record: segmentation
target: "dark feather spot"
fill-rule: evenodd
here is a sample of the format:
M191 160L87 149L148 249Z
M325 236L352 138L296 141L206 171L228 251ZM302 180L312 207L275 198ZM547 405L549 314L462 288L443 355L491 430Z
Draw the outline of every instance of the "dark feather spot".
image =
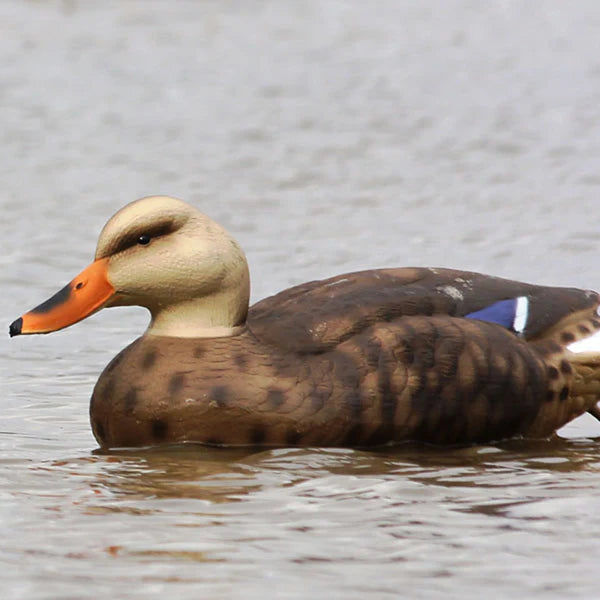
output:
M592 319L591 322L594 328L599 329L600 329L600 321L596 319Z
M434 306L431 298L425 296L425 297L421 298L419 304L419 308L418 313L420 314L429 316L433 314L434 310Z
M393 438L393 424L381 424L376 430L372 432L364 443L364 445L369 446L373 446L382 445L392 440Z
M126 415L131 415L136 407L137 401L137 390L131 387L125 396L123 401L124 411Z
M370 339L367 344L366 349L366 357L368 366L372 368L376 367L379 361L379 357L381 352L381 344L379 340L375 339Z
M219 407L223 407L227 405L228 401L229 391L227 386L214 386L211 391L211 399L216 402Z
M413 364L415 360L415 355L414 350L412 346L405 342L399 354L400 362L405 365L409 366Z
M357 423L348 430L345 436L345 443L349 446L360 446L362 441L363 429L362 424Z
M590 331L588 327L584 325L579 325L578 328L579 332L585 335L590 333Z
M427 345L420 348L417 357L418 361L424 369L430 369L434 366L435 362L434 355L434 349L431 345Z
M175 395L180 392L184 385L185 377L185 373L175 373L170 379L168 386L168 391L170 395Z
M263 426L255 426L252 430L250 436L251 443L255 445L259 445L265 442L266 436L266 432Z
M552 353L557 353L562 352L562 348L557 342L553 341L550 341L548 345L548 350Z
M269 404L272 408L277 408L282 405L285 401L285 397L284 393L280 390L276 389L273 389L268 392L267 396L267 400Z
M453 381L456 377L460 355L463 349L463 345L461 340L450 339L442 341L435 353L436 367L442 382L446 382Z
M410 316L415 315L420 313L419 307L417 305L417 299L409 297L402 299L401 306L401 314L403 315Z
M194 358L198 359L202 357L205 354L206 350L204 346L199 346L194 349L194 350L193 354Z
M554 380L558 379L559 375L559 372L557 368L553 366L552 366L548 368L548 375L549 379Z
M352 390L345 395L345 402L353 417L357 417L361 415L362 409L362 398L360 392L357 390Z
M242 369L246 367L248 362L247 358L244 354L240 353L237 353L234 358L235 365Z
M94 424L93 428L95 432L97 438L98 438L102 441L106 440L105 439L105 432L104 427L102 423L98 421L95 421Z
M285 437L285 441L287 445L293 446L298 445L302 436L299 432L293 429L290 429L286 431Z
M152 433L153 437L158 440L162 440L166 437L168 429L168 423L164 420L158 419L153 420L151 425Z
M381 419L384 424L389 424L393 423L396 407L396 399L394 396L391 384L390 364L390 360L387 360L385 355L381 354L378 367L378 385L381 401Z
M147 370L151 368L154 364L157 356L156 351L152 350L149 350L144 356L142 361L141 366L143 370Z
M537 398L541 395L546 388L547 384L547 381L544 375L544 371L543 367L536 363L530 361L530 384L528 388L531 390L531 397L529 397L529 404L526 404L526 408L531 415L537 412L538 408Z
M569 343L574 341L575 340L575 336L573 333L569 332L563 332L561 335L561 339L563 343Z
M569 390L568 386L563 386L563 387L560 392L559 398L561 401L565 401L568 398L569 394Z
M98 394L93 394L97 397L94 400L95 403L101 403L110 402L112 398L114 391L114 382L112 378L108 378L101 391L97 390Z
M572 373L572 368L569 362L565 359L563 359L560 364L560 369L563 374L567 375Z
M106 368L106 372L109 373L113 371L120 363L122 360L124 356L124 352L121 352L110 361Z
M393 320L397 316L397 312L395 310L391 309L386 309L382 310L377 313L377 318L382 320L383 321L388 322Z
M415 409L421 413L427 412L427 396L426 389L427 379L425 375L420 375L414 378L417 382L411 391L411 403L414 409Z

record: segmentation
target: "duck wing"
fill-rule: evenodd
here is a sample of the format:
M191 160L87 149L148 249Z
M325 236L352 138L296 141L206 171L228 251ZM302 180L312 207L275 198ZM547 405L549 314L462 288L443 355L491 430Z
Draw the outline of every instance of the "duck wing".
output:
M379 323L388 323L402 317L411 316L446 315L456 317L468 317L497 323L511 330L510 307L502 301L513 300L516 312L518 298L526 305L526 314L520 316L521 321L518 333L526 340L538 339L557 323L572 313L595 307L598 303L598 294L588 290L534 285L471 272L437 268L399 268L360 271L295 286L263 300L251 307L248 317L248 327L258 339L287 351L302 353L316 353L328 351L355 335Z

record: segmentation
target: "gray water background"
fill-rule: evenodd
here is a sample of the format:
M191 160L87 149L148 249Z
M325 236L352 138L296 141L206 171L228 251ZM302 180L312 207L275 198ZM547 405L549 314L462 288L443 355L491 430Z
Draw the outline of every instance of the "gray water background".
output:
M90 262L101 225L123 204L143 195L165 193L185 198L228 228L244 246L251 266L254 301L298 282L363 268L403 265L451 266L541 283L599 289L600 161L600 4L596 1L335 1L75 2L6 0L0 4L0 312L5 325L53 293ZM561 431L563 441L536 443L515 442L464 449L405 448L383 451L285 449L261 452L189 449L97 454L86 414L91 389L105 363L146 327L143 309L107 310L68 330L48 336L0 340L2 407L0 411L0 565L3 598L328 598L597 598L600 549L600 425L585 415Z

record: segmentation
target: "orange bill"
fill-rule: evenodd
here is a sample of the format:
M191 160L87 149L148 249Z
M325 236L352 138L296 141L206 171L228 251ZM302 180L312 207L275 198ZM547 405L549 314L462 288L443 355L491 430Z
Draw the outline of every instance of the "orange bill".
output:
M109 259L104 258L94 262L83 271L68 284L53 296L12 323L9 329L10 337L25 334L47 333L59 330L80 321L104 306L110 298L114 295L115 291L108 278L107 264Z

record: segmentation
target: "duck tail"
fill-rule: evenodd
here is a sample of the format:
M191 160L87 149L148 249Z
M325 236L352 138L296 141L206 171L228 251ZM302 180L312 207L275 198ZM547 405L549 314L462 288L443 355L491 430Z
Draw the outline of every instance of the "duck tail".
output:
M578 354L573 357L569 356L569 361L573 370L572 387L572 392L573 396L581 398L586 410L600 421L600 409L597 405L600 400L600 354Z

